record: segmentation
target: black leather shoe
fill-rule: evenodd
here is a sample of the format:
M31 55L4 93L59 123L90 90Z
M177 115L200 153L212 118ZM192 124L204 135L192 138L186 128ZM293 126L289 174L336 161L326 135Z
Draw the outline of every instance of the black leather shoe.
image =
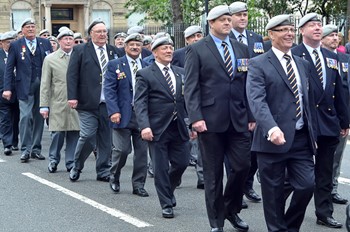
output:
M12 150L14 151L18 151L19 150L18 146L12 146Z
M211 232L224 232L223 228L211 228Z
M73 167L68 167L66 168L68 173L69 172L70 172L72 168Z
M350 231L350 206L349 204L346 208L346 227L347 231Z
M12 154L12 150L10 146L9 148L7 147L5 148L4 149L4 155L8 156Z
M332 217L328 217L324 219L322 219L318 218L316 222L318 225L322 225L330 228L342 228L342 224L338 222Z
M248 208L248 204L243 200L242 201L242 209L247 209Z
M190 159L189 162L189 166L194 166L192 167L196 166L197 162L196 160L192 159Z
M24 163L28 162L30 156L29 153L24 152L24 154L23 152L20 158L21 162Z
M174 218L173 208L166 208L162 209L162 214L163 218Z
M143 188L136 188L138 189L134 189L132 193L141 197L148 197L149 195L145 189Z
M110 177L109 176L106 176L102 177L97 177L96 179L97 181L108 182L110 181Z
M53 162L50 162L48 166L48 171L51 173L53 173L57 171L57 164Z
M114 183L110 182L110 187L114 193L119 193L120 191L120 186L119 182L112 182Z
M249 189L249 190L244 192L245 195L247 199L253 202L259 202L261 201L261 197L253 190L255 189Z
M78 180L80 176L80 173L81 171L74 168L72 168L70 172L69 177L72 182L74 182Z
M31 154L31 158L41 160L45 160L45 157L39 153L32 152Z
M332 202L338 204L347 204L348 200L342 197L337 193L336 194L332 194Z
M241 219L240 218L238 215L239 214L234 213L226 217L230 222L231 224L236 230L244 232L249 230L249 227L246 222L245 222Z
M197 189L204 189L204 184L203 183L201 184L197 184Z

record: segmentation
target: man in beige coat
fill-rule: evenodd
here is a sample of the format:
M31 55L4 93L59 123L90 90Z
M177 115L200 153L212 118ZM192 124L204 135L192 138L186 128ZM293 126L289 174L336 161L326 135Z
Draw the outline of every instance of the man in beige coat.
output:
M76 110L69 107L67 103L67 93L66 74L70 56L74 42L73 32L69 30L63 30L57 37L60 47L57 51L46 57L43 64L40 91L40 112L43 117L49 119L49 130L51 134L52 141L49 150L49 162L48 169L50 173L56 172L58 163L60 162L60 154L65 138L66 140L66 146L65 159L67 171L70 171L74 163L74 153L77 142L79 138L79 119Z

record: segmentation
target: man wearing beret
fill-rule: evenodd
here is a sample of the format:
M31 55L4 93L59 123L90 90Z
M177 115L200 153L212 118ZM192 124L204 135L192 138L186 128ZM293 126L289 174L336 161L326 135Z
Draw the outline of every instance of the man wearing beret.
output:
M74 40L74 46L79 44L84 43L84 38L83 38L81 33L80 32L76 32L76 34L75 32L73 36Z
M187 128L184 119L186 116L183 92L183 82L184 70L176 66L170 65L173 54L173 43L171 39L167 37L161 37L152 42L152 51L156 61L151 65L138 71L136 75L135 94L135 100L134 102L136 117L141 133L142 139L148 142L151 158L152 158L154 175L154 183L162 210L162 216L165 218L173 218L174 214L173 209L176 205L174 191L188 165L188 152L187 142L189 139Z
M57 37L60 48L55 52L46 57L43 64L41 84L40 87L40 112L44 119L48 119L49 130L51 133L51 142L49 150L49 158L48 171L52 173L56 172L59 163L61 158L61 152L64 142L66 143L65 150L65 166L68 172L72 169L74 162L74 154L76 145L79 138L79 120L77 111L69 107L67 103L67 85L66 74L70 57L74 43L73 34L72 30L62 30Z
M184 34L185 41L186 45L190 45L198 41L203 38L203 34L202 29L200 26L194 25L193 26L189 26L189 27L185 29ZM187 47L182 47L184 48L177 49L174 53L173 57L172 64L183 68L185 63L185 55Z
M121 33L117 33L114 37L114 45L118 48L123 48L124 46L124 41L127 36L127 34L123 32L119 32Z
M46 39L36 37L36 26L33 19L28 18L23 22L21 27L24 37L10 44L4 80L4 88L3 97L10 101L13 90L12 81L16 80L15 88L19 102L20 114L19 130L20 132L21 150L22 154L20 158L21 162L24 163L28 161L30 157L35 159L44 160L45 158L41 153L42 148L41 143L44 121L39 111L40 79L41 79L42 63L46 56L52 52L52 48L50 42ZM16 69L16 76L14 72Z
M11 155L13 150L18 150L18 138L19 130L18 126L19 118L19 105L18 100L15 93L15 88L10 100L0 97L0 127L1 139L3 143L4 147L4 155ZM4 84L4 74L7 61L8 54L10 43L14 41L17 35L9 31L1 35L0 40L3 47L0 51L0 93L2 93ZM12 83L13 88L16 82L13 78Z
M140 26L134 26L130 28L129 28L127 32L128 35L135 33L139 33L142 37L143 39L144 35L144 28ZM152 53L152 52L145 48L142 48L141 55L140 53L140 58L143 59L151 55ZM120 51L121 55L120 57L125 55L125 50L123 46L117 49Z
M142 140L138 125L136 119L134 108L134 96L136 72L147 65L139 58L143 43L141 35L137 33L133 33L125 38L125 49L126 55L118 59L112 60L108 63L104 85L104 90L108 114L111 122L113 143L114 147L112 154L112 164L110 172L110 186L112 191L116 193L120 191L120 178L121 170L125 165L128 154L132 152L131 140L133 143L134 152L132 181L133 194L143 197L147 197L149 193L144 189L147 173L147 142Z
M91 37L91 41L74 46L69 63L67 73L68 103L70 107L78 111L80 123L80 136L75 151L74 165L70 172L69 177L71 181L77 181L84 166L84 162L93 150L96 143L97 150L96 167L97 176L96 179L99 181L109 182L110 168L110 158L112 145L111 138L111 131L109 127L109 120L105 101L105 97L102 86L108 61L115 58L114 47L107 44L107 29L104 22L100 20L94 20L88 28L88 33Z
M254 133L252 145L252 151L257 152L257 157L261 183L265 221L269 232L276 231L299 231L302 224L307 206L312 197L314 184L314 170L313 155L316 150L315 137L312 119L314 114L312 96L309 90L310 65L305 61L291 53L291 49L295 36L295 31L292 17L288 15L279 15L272 18L267 25L266 29L272 42L272 48L267 52L250 60L249 64L247 86L247 94L250 107L257 124ZM285 211L286 200L284 193L284 184L287 171L289 181L294 190L289 207Z
M230 33L230 37L248 46L249 54L251 58L264 53L263 40L261 35L259 35L252 31L246 29L248 24L248 11L247 4L242 2L236 1L231 4L230 7L232 14L232 29Z
M292 53L310 62L311 70L310 86L313 92L314 98L313 107L316 107L315 121L317 133L317 154L315 157L315 182L316 184L314 194L315 206L316 210L317 224L323 225L332 228L339 228L343 226L332 217L333 212L332 195L332 187L333 165L334 153L339 142L339 136L347 137L349 129L349 114L347 101L348 97L345 92L343 86L338 70L338 58L336 54L326 49L320 47L322 36L322 24L320 19L316 13L309 13L299 20L299 29L303 37L303 42L292 49Z
M233 2L230 6L232 13L232 29L230 33L230 37L248 46L250 58L257 56L264 53L264 49L262 36L257 34L254 32L246 29L248 24L248 11L247 4L239 1ZM253 186L255 173L257 172L257 160L255 152L251 152L251 165L249 173L243 189L245 194L246 198L253 202L261 202L261 197L254 191ZM226 170L230 168L227 162L225 162L226 166ZM247 208L247 205L243 200L243 206Z
M342 85L347 96L347 102L349 105L349 83L348 76L349 74L348 69L349 59L350 55L339 52L337 52L337 48L339 40L338 33L338 26L329 24L323 27L323 34L321 42L323 48L325 48L337 54L339 59L338 66L338 70L342 81ZM333 178L332 199L333 203L341 204L345 204L349 201L343 197L337 192L338 186L338 178L339 178L342 159L347 140L347 136L343 137L344 136L339 136L339 143L337 147L334 155L333 172Z
M48 38L50 35L49 31L46 29L44 29L39 32L39 36L42 38Z
M248 60L249 56L248 47L229 37L232 21L230 8L226 5L221 5L213 8L209 13L207 18L210 28L210 34L201 40L187 47L185 62L185 100L189 118L193 130L197 131L200 150L202 155L206 206L212 232L223 231L224 220L228 219L235 229L247 231L249 227L238 215L242 209L243 188L250 166L250 146L251 142L249 130L254 129L254 123L250 123L253 119L249 112L247 98L245 92ZM223 194L223 165L225 153L232 167Z

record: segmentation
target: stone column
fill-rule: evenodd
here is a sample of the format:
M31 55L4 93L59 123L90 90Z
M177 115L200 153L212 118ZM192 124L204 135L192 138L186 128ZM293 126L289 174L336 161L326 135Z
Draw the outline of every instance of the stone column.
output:
M52 30L51 15L51 8L52 4L46 4L44 5L45 9L45 13L44 18L45 16L45 29L47 29L50 33L51 34L52 34Z

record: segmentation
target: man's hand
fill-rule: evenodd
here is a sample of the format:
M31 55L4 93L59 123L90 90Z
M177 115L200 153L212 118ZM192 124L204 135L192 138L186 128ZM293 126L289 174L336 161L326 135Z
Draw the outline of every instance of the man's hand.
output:
M195 131L191 131L189 132L190 140L193 140L197 138L197 132Z
M193 123L192 124L192 129L195 131L200 133L203 132L207 131L207 129L206 124L204 120L201 120L197 121Z
M275 131L271 134L270 139L271 142L276 145L283 145L287 142L286 141L284 137L284 133L278 128L279 129Z
M252 130L253 132L256 126L256 122L249 122L248 125L248 130L252 132Z
M153 135L151 128L144 128L143 130L142 128L141 135L142 139L148 141L152 141L154 136Z
M113 114L110 118L111 122L114 123L119 124L121 120L121 114L120 113L117 113Z
M47 119L49 116L49 110L46 110L40 109L40 113L44 119Z
M349 133L349 128L345 129L341 129L340 134L342 137L346 137Z
M4 98L9 101L11 99L12 93L13 92L6 90L8 91L3 91L2 96Z
M69 107L73 108L74 110L76 108L78 104L78 100L68 100L68 103Z

